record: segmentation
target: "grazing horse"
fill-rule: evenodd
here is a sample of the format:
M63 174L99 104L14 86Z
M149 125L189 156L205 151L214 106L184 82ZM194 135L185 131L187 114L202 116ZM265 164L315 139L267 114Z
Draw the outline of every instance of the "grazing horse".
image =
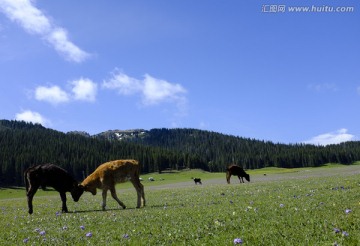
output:
M53 187L58 193L59 191L62 202L62 212L68 212L66 204L66 192L71 192L72 197L75 202L77 202L84 191L78 186L78 182L65 170L53 164L43 164L28 168L24 173L24 177L26 188L26 192L28 205L29 211L28 209L29 214L33 214L33 208L32 201L35 194L40 186L44 191L47 186Z
M197 183L202 184L201 179L202 178L193 178L193 179L195 183L195 184L199 184Z
M144 188L140 181L139 177L140 173L140 169L138 161L134 160L115 160L102 164L91 174L81 183L80 187L85 191L90 192L95 196L97 192L97 188L102 190L103 203L102 204L102 209L105 210L106 204L107 191L110 190L112 196L118 203L121 207L125 209L126 207L118 198L116 193L115 186L118 183L127 182L125 181L130 180L136 190L137 194L137 209L145 205L145 201Z
M227 183L230 184L230 179L232 175L235 175L239 177L240 183L244 183L243 176L249 183L250 181L250 175L246 173L242 167L235 165L231 165L227 168L226 177Z

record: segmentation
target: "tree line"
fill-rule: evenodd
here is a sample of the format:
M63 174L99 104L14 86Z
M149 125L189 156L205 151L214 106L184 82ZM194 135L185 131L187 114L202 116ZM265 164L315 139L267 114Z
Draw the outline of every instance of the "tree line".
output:
M223 172L230 163L238 164L247 169L254 169L273 166L290 168L303 167L317 167L329 162L347 164L360 160L360 143L355 141L336 145L318 146L301 144L287 145L244 138L207 131L192 129L154 129L147 131L144 136L122 141L114 139L107 139L75 133L65 133L46 128L41 125L16 121L0 120L0 186L23 185L23 171L32 165L44 163L54 163L66 169L79 181L95 170L98 165L110 160L130 158L140 160L142 173L159 172L169 169L198 168L214 172Z
M360 160L360 142L356 141L342 143L324 146L317 146L309 144L284 144L239 137L195 129L163 129L151 129L146 137L134 140L142 144L164 148L168 150L177 150L186 153L191 153L199 157L202 161L206 163L207 169L214 171L225 171L226 166L230 163L238 164L247 169L255 169L267 167L282 167L287 168L310 167L317 167L329 163L351 164L356 161Z

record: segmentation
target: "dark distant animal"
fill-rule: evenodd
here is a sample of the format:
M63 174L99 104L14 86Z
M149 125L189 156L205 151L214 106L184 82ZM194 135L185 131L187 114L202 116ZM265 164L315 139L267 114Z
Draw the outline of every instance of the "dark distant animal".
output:
M227 183L230 184L230 179L232 175L238 176L240 183L244 183L243 177L244 178L249 182L250 182L250 175L246 173L242 167L235 165L231 165L227 167L226 177Z
M75 202L77 202L84 191L78 186L78 182L65 170L53 164L41 164L29 168L24 172L24 176L26 188L26 192L28 205L29 211L28 209L29 214L33 214L33 207L32 202L33 198L39 187L45 190L47 186L53 187L58 193L59 191L62 202L62 212L68 212L66 204L66 192L71 192L72 197Z
M197 183L202 184L201 179L199 178L193 178L193 179L195 183L195 184L199 184Z
M102 189L102 196L103 198L102 209L105 210L106 204L107 191L110 190L112 196L118 203L121 207L125 209L126 207L118 198L116 194L115 185L118 183L124 182L130 180L136 190L137 194L137 208L145 206L145 202L144 187L141 183L139 179L140 171L140 167L138 161L134 160L115 160L102 164L91 174L81 183L80 187L85 191L91 192L93 196L97 194L97 189Z

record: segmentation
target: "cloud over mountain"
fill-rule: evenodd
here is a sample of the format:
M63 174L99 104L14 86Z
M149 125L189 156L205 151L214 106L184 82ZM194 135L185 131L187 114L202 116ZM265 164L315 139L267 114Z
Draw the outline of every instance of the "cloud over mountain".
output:
M304 143L308 144L321 145L325 146L331 144L337 144L348 141L354 140L355 136L351 134L349 134L347 129L343 128L336 131L327 133L321 134L310 139L311 140L304 141Z

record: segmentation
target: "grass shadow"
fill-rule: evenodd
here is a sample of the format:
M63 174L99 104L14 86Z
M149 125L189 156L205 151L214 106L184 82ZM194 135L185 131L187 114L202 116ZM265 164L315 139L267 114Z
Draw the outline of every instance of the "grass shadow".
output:
M113 208L104 210L100 209L86 210L81 210L71 211L67 212L70 214L71 213L75 214L76 213L85 213L102 212L110 211L127 210L134 210L138 208L134 208L132 207L130 208L125 208L127 209L119 208Z
M15 190L25 190L25 187L11 186L2 186L1 188L0 186L0 190L4 190L8 189Z

